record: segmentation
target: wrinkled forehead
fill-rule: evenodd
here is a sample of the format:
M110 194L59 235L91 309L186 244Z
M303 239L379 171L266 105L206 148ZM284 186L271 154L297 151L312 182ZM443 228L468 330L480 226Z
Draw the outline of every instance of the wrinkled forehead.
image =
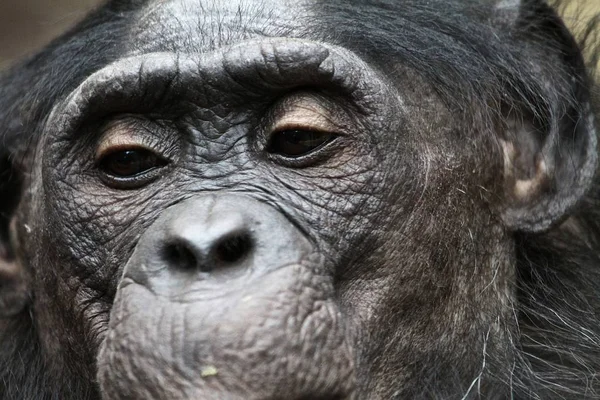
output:
M153 0L141 9L130 32L131 51L133 54L159 51L190 52L195 53L208 51L244 40L260 36L275 37L287 36L292 37L301 36L305 24L310 18L310 0Z

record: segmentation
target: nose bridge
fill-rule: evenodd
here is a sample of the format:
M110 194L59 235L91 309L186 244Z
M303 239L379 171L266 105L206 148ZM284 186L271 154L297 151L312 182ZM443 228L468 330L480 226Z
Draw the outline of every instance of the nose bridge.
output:
M245 195L231 194L209 194L189 199L166 210L142 237L125 270L125 275L155 291L159 291L168 296L179 296L182 292L230 289L236 286L233 282L252 275L263 275L284 266L300 263L312 250L310 242L290 221L273 207Z

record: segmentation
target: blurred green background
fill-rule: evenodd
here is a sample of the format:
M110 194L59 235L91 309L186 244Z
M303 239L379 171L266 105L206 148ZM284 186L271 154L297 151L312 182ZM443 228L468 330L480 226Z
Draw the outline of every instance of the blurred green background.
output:
M0 69L7 66L16 59L31 53L48 42L54 37L83 17L88 11L101 2L101 0L0 0ZM600 12L600 0L563 0L565 17L569 24L577 29L585 25L586 19Z

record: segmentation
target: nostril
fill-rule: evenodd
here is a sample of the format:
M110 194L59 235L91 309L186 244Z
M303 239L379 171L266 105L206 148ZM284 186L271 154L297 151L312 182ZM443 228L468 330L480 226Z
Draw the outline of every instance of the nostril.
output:
M247 232L239 232L227 236L218 241L215 246L213 256L217 264L225 265L229 265L241 262L252 253L254 245L252 238Z
M164 248L164 257L168 265L181 270L194 270L198 268L198 261L192 251L187 248L184 244L176 243L168 245Z
M252 238L248 232L234 232L223 236L216 240L197 244L189 243L184 240L176 240L166 245L163 249L163 259L169 267L177 269L181 271L189 271L212 272L215 268L224 267L232 267L241 262L252 253L254 245Z

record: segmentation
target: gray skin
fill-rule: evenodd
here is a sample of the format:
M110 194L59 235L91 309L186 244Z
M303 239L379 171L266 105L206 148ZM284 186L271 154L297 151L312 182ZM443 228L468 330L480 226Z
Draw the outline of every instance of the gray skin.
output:
M435 369L435 393L494 393L494 377L512 363L512 339L516 333L514 232L517 210L535 206L537 181L547 179L545 168L523 177L519 170L537 171L531 159L517 160L509 144L481 127L456 117L421 75L399 64L393 78L372 67L351 50L305 37L303 25L312 18L309 4L275 0L262 2L172 0L151 2L139 11L138 23L131 27L124 56L92 75L52 110L36 150L36 167L30 174L26 195L12 224L16 252L36 290L32 308L49 370L59 371L67 361L83 380L95 381L103 399L360 399L416 398L432 377L422 371ZM325 118L307 114L335 133L337 138L300 159L289 159L265 150L279 122L307 110L317 109ZM111 135L121 136L169 161L131 183L97 172L97 151ZM129 109L136 101L152 112ZM486 363L487 354L494 353L495 364Z

